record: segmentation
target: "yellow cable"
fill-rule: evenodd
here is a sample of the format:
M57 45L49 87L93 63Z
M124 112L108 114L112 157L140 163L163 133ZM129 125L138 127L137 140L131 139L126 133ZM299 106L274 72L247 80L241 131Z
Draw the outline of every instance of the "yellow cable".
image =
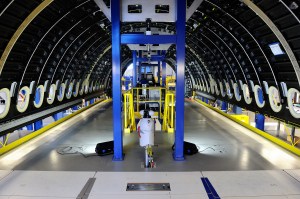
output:
M10 136L10 133L8 133L6 137L6 139L3 145L3 146L7 146L6 145Z
M3 144L0 140L0 145L3 147L5 147L8 141L10 134L11 133L8 133L4 142Z

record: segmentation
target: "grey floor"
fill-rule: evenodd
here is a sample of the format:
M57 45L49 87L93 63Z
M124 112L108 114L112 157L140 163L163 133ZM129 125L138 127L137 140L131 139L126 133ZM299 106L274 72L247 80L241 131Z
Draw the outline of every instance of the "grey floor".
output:
M124 134L124 147L125 159L121 162L112 162L112 155L102 157L94 156L94 150L97 143L105 141L112 140L112 111L111 104L102 105L98 105L88 110L89 112L79 116L69 123L63 124L65 127L58 127L51 131L63 131L59 134L54 136L49 135L39 140L38 145L23 157L12 161L12 158L8 159L9 155L13 156L14 151L0 158L0 170L24 170L47 171L155 171L230 171L253 170L300 169L300 158L267 141L251 132L207 108L193 102L187 101L185 104L185 140L195 143L199 148L200 152L196 155L186 156L186 160L181 162L173 161L171 148L175 135L162 132L156 132L155 138L155 142L158 146L154 148L154 157L157 167L153 169L144 169L140 167L144 157L144 149L138 146L138 137L136 133ZM57 153L62 151L72 153L63 155ZM74 154L77 150L85 154L77 153Z

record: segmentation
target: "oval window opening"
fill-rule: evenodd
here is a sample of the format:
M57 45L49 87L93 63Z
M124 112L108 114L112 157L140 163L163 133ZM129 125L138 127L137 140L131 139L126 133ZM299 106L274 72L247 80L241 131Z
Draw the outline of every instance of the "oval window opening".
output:
M296 89L294 88L292 88L288 90L288 95L287 97L288 101L288 105L291 115L295 118L300 118L300 92Z
M42 106L44 98L44 87L41 85L37 87L35 94L34 101L34 105L36 108L40 108Z
M47 100L48 104L52 104L54 102L55 96L56 86L57 85L53 84L50 86L49 93Z
M76 85L75 89L73 93L73 96L75 97L79 96L78 95L80 84L81 83L77 82Z
M29 102L30 90L26 85L25 87L21 88L21 89L18 94L17 109L20 113L21 113L25 112L28 107Z
M251 95L250 97L250 93L249 86L246 84L244 84L243 87L243 91L244 99L247 104L251 104L252 100Z
M234 83L233 87L234 85L234 94L237 101L241 101L241 97L238 85L236 84L238 83Z
M86 94L88 94L89 88L89 84L90 83L86 82L84 88L85 95Z
M213 81L210 81L210 88L211 94L214 94L215 93Z
M280 97L278 89L273 86L272 85L269 89L269 102L271 107L274 112L280 112L282 108L282 104L280 102Z
M0 119L5 118L7 115L9 111L11 99L10 96L10 91L6 88L2 88L4 89L0 89Z
M93 86L94 82L92 81L90 84L89 89L89 93L92 93L93 91Z
M73 83L70 83L67 91L66 98L69 99L72 97L73 85Z
M231 99L233 98L233 93L232 93L230 88L229 83L226 83L226 87L227 93L228 98Z
M254 91L255 99L256 103L259 108L263 108L265 104L265 101L263 95L263 91L261 87L257 85L254 86Z
M57 98L60 102L61 101L64 99L65 91L65 85L66 84L62 83L59 89L59 92Z
M226 92L224 90L223 84L220 82L219 84L221 96L224 97L226 96Z

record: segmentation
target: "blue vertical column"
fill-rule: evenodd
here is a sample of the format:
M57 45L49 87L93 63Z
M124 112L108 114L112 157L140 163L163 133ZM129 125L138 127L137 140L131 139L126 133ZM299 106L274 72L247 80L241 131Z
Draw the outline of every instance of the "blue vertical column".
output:
M264 131L265 118L263 114L255 114L255 126L256 128L261 130Z
M36 131L42 128L43 127L43 123L42 120L37 120L39 121L34 122L34 130Z
M255 124L256 128L261 130L264 131L265 123L265 116L262 114L261 114L257 113L259 114L255 114ZM258 97L260 102L263 103L264 99L263 98L263 93L261 89L260 89L258 93Z
M221 106L221 110L226 111L227 111L228 106L227 103L228 102L222 101Z
M166 86L166 62L164 61L162 61L162 86Z
M233 113L238 114L242 114L242 108L237 106L238 105L233 105L233 110L232 108Z
M73 110L75 111L78 110L78 106L76 105L77 106L73 106L72 109Z
M138 64L137 68L138 66L138 73L139 81L141 81L142 74L142 70L141 61L139 61ZM139 56L137 57L142 58L142 50L139 50Z
M59 112L55 114L54 113L53 117L55 121L59 120L59 119L63 118L63 116L64 112Z
M137 71L137 53L136 51L132 51L133 57L133 87L136 87L137 81L137 73L136 75Z
M161 67L161 63L162 62L158 61L158 65L157 70L158 68L157 73L157 77L158 81L157 84L158 82L160 86L160 75Z
M112 73L113 95L113 130L114 148L114 152L113 161L123 161L123 148L122 125L122 121L121 117L122 113L121 106L121 37L120 32L121 28L120 17L120 0L111 0L111 10L112 32Z
M177 15L176 24L177 41L176 43L176 57L177 61L176 74L176 104L175 125L175 150L173 156L174 160L180 161L184 159L184 108L185 74L185 33L186 11L186 0L176 0L176 17Z
M95 98L93 98L90 100L90 104L96 103L95 102Z
M26 125L27 130L32 131L34 130L33 124L28 124L30 125Z

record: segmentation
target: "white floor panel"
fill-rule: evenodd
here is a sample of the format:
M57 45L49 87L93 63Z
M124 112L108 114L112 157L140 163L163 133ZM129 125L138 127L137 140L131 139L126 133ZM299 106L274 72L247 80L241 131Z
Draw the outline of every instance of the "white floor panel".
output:
M285 170L285 171L300 182L300 170Z
M187 194L181 195L177 194L179 195L171 195L171 199L206 199L209 197L206 195L199 196L198 194Z
M0 196L14 196L14 198L28 198L32 197L41 198L45 197L50 198L76 198L88 180L90 178L94 176L96 172L57 172L35 171L15 171L0 182Z
M110 199L169 199L172 197L169 195L146 195L142 194L138 195L134 195L128 194L130 195L116 194L112 194L106 195L108 194L104 194L100 195L91 195L87 198L90 199L97 199L101 198Z
M49 197L37 196L39 197L33 196L29 197L23 196L0 196L0 199L76 199L76 197Z
M109 195L122 195L122 197L139 198L141 195L150 197L155 196L159 198L169 198L178 195L177 199L181 195L190 194L194 194L198 196L198 198L208 198L205 190L201 181L201 172L121 172L98 172L96 175L96 181L90 194L89 199L94 199L99 198L102 194ZM171 191L126 191L126 187L127 183L170 183Z
M8 176L12 171L6 170L0 170L0 181L4 178Z
M285 172L281 170L274 170L270 171L266 170L267 171L238 171L232 172L228 171L212 172L202 172L204 176L208 178L217 192L221 198L239 198L256 197L260 198L263 196L264 199L275 198L276 195L279 198L287 198L296 197L300 196L300 183Z

